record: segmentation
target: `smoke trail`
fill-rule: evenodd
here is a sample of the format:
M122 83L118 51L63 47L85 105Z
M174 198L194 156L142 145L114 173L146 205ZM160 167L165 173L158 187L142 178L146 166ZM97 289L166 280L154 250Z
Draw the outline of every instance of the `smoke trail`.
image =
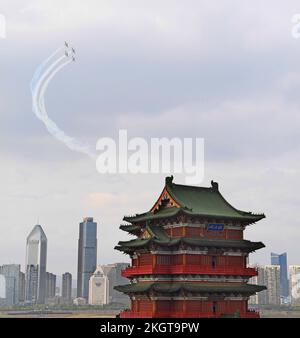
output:
M36 84L41 75L42 70L47 66L48 62L50 62L52 58L54 58L58 53L62 52L63 48L61 47L54 52L45 60L42 63L36 70L32 79L31 84L31 91Z
M34 74L34 78L31 83L31 87L33 103L37 102L39 107L42 108L39 104L40 99L39 98L42 87L43 89L43 84L51 72L53 72L61 62L62 61L66 58L65 55L64 55L48 66L43 74L39 74L37 78ZM37 117L40 118L41 109L37 110L36 109Z
M46 68L44 72L41 74L42 71L53 57L61 51L60 48L49 57L42 63L35 73L31 82L31 87L33 106L33 110L36 116L43 122L47 129L49 133L53 136L58 140L64 143L69 149L86 154L92 158L96 158L96 153L87 145L82 144L72 137L71 137L58 127L56 123L50 119L47 113L45 105L45 93L47 89L49 84L56 74L67 65L73 61L66 56L62 56L60 57ZM62 62L65 58L68 58L66 61Z
M63 63L59 65L51 71L49 76L42 84L40 90L40 94L38 97L38 102L40 110L42 114L42 119L45 124L48 131L56 138L60 141L63 142L72 150L84 153L88 155L93 158L97 155L91 151L90 147L86 145L82 145L82 144L66 134L56 125L56 123L49 119L45 106L44 95L50 82L59 71L70 63L72 62L72 60L68 60Z

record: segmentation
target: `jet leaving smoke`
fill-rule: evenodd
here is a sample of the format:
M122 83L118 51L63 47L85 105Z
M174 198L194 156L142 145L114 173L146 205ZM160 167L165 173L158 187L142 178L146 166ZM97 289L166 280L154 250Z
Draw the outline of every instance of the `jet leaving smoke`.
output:
M74 49L66 49L60 48L51 55L39 66L34 74L31 84L33 111L37 117L39 119L43 122L50 134L63 143L71 150L83 153L94 159L96 158L96 152L92 150L90 146L81 143L72 137L68 136L64 131L60 129L54 121L50 119L47 113L45 105L45 93L49 84L56 74L75 59L74 54L75 53ZM60 57L56 57L56 55L60 55Z

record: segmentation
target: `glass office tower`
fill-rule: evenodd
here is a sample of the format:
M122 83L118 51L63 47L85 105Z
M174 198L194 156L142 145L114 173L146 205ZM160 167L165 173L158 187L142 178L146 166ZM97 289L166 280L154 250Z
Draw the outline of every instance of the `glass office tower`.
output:
M274 265L279 265L280 267L280 289L281 297L286 298L289 296L289 288L287 262L287 253L280 254L272 253L271 253L271 264Z
M78 264L77 287L77 297L81 297L88 300L89 285L89 279L96 269L97 261L97 223L93 221L93 218L87 217L80 223L79 228L78 253Z
M32 303L45 304L46 279L46 271L47 249L47 238L41 226L42 225L36 225L30 233L27 238L26 255L26 273L25 290L25 294L26 302Z

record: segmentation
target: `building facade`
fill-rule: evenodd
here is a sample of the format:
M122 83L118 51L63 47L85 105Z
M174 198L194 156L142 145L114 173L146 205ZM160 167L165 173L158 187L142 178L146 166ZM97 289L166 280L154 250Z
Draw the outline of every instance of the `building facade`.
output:
M129 305L129 297L125 294L116 290L115 289L114 287L119 285L123 285L128 283L128 279L122 276L122 270L123 270L129 266L129 264L127 263L116 263L112 264L102 265L101 267L104 273L107 277L109 281L109 303L117 303L122 304Z
M26 267L25 294L26 302L31 303L45 304L46 288L46 272L47 250L47 238L41 226L42 225L36 225L30 233L27 238L26 255Z
M267 265L263 268L265 268L265 284L263 284L267 286L267 295L266 304L271 305L279 305L281 304L280 273L280 266L278 265Z
M79 228L78 253L78 266L77 289L77 298L84 298L88 301L89 279L96 269L97 261L97 223L93 221L93 218L87 217L80 223Z
M299 306L300 304L300 266L298 265L290 265L289 268L290 294L291 305L295 306Z
M16 264L6 264L8 265L4 265L0 266L0 275L3 275L5 280L5 300L2 301L5 306L10 306L17 305L19 302L19 285L20 269L20 265Z
M6 302L6 280L4 275L2 274L0 274L0 307L3 306L5 306Z
M280 286L280 266L274 265L265 265L263 266L256 266L257 271L258 275L250 279L251 283L266 286L266 289L251 297L251 304L262 305L281 305Z
M259 314L248 309L249 296L266 288L262 286L248 284L249 278L257 275L256 269L247 267L249 253L264 247L264 243L245 240L243 236L244 228L264 218L264 214L255 214L238 210L230 205L221 194L217 183L212 181L211 187L207 188L180 185L173 183L173 177L167 177L164 189L156 202L149 212L123 218L128 224L119 226L121 229L135 236L134 240L119 242L116 249L131 256L132 265L123 271L123 276L129 278L130 284L117 286L117 290L130 296L132 309L121 312L120 316L124 318L161 317L167 318L202 317L259 317Z
M72 299L72 274L68 272L67 272L62 275L62 301L65 303L71 303Z
M36 304L37 302L38 288L38 270L37 266L33 265L27 265L25 275L25 302L29 304Z
M92 275L90 278L89 283L89 296L88 303L91 305L105 305L109 303L109 282L108 278L104 273L101 266L99 265L96 270Z
M49 300L55 298L56 294L56 275L52 273L48 272L46 272L46 299Z
M24 273L20 271L19 278L19 301L20 303L24 303L25 301L25 273Z
M272 253L271 254L271 265L276 265L280 266L280 295L283 300L286 300L289 296L289 289L288 272L287 257L287 253L280 254Z

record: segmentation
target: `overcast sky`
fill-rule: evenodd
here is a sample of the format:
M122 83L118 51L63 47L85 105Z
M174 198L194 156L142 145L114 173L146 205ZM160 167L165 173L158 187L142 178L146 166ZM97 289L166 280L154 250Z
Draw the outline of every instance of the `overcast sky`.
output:
M86 156L72 151L51 136L32 112L30 82L37 66L66 40L71 41L77 51L77 61L63 70L52 82L46 96L47 110L52 119L66 132L81 141L93 145L101 137L116 137L120 128L126 128L130 137L203 137L205 141L205 178L201 185L209 186L211 179L219 182L220 190L226 199L236 207L245 211L264 212L268 218L246 229L246 238L266 243L266 248L252 255L250 261L268 264L271 251L280 253L287 251L290 264L300 264L299 244L300 224L298 213L300 201L299 187L300 79L300 40L292 37L292 16L300 11L299 1L169 0L89 0L85 1L69 0L1 0L0 11L6 18L7 39L0 39L0 231L0 263L20 263L24 267L26 237L39 218L48 239L48 271L60 274L68 270L76 276L78 225L84 216L93 216L98 223L98 263L125 262L129 259L113 249L117 242L129 238L118 229L124 215L147 211L153 204L163 188L165 175L101 175L96 171L95 162ZM185 183L185 175L175 175L175 183Z

